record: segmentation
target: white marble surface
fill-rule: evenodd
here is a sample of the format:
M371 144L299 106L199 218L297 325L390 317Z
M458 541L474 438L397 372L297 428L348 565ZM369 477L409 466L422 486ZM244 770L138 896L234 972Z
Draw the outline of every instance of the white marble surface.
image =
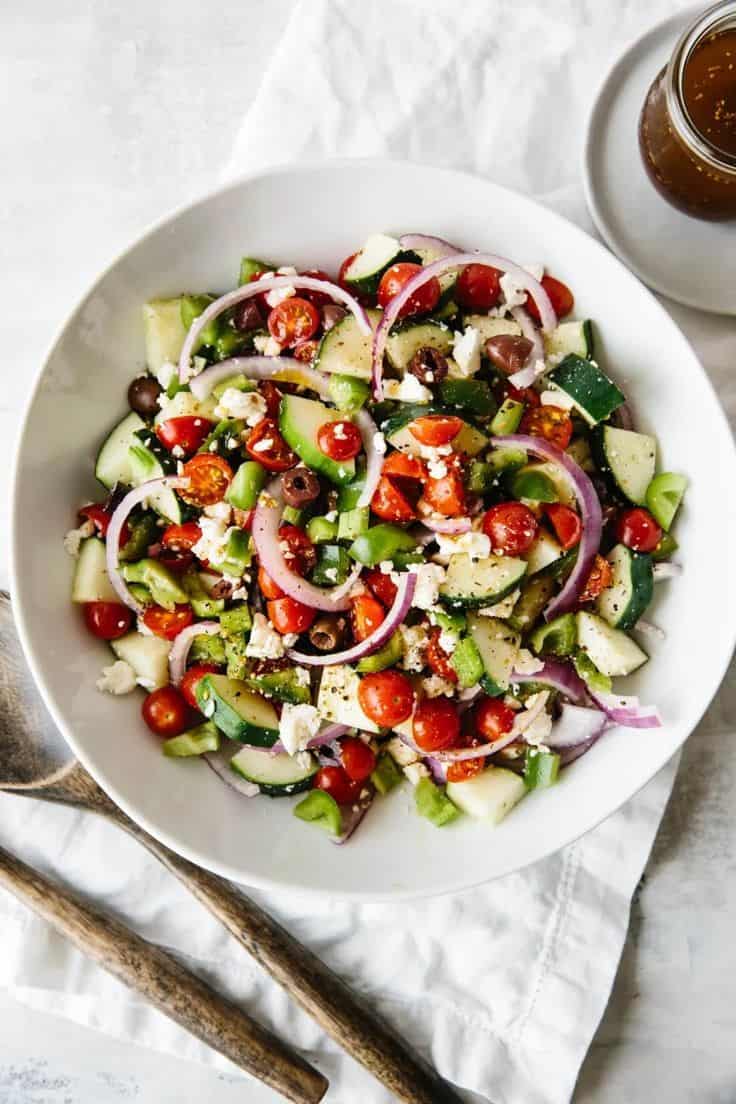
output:
M205 190L216 177L290 9L292 0L252 0L206 5L197 0L126 0L28 0L22 5L0 4L0 101L4 106L0 145L0 299L4 357L0 423L0 486L6 482L20 412L38 362L60 322L99 269L152 219ZM608 1011L584 1067L576 1095L576 1104L617 1104L650 1100L686 1104L731 1104L736 1098L736 1008L731 997L736 951L732 933L736 899L733 808L736 801L736 768L732 745L736 722L722 694L709 713L709 722L688 744L674 795L635 906L624 958ZM220 1104L243 1100L242 1082L132 1047L28 1009L0 993L0 1101L4 1104L109 1104L130 1100L145 1104L201 1099ZM694 311L672 307L673 313L696 343L705 332L719 337L725 367L734 332L733 322L713 318L704 326ZM4 558L8 502L0 501L0 552ZM254 1103L276 1099L267 1092L248 1095ZM5 559L0 557L0 584L6 585Z

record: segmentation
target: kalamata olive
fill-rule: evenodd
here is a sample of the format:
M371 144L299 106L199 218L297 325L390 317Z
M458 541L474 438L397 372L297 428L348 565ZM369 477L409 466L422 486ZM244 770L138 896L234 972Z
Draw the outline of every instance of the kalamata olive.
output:
M233 314L233 323L237 330L245 332L263 327L263 319L257 304L253 299L247 299L237 304L234 309Z
M344 642L346 629L346 618L338 614L324 614L313 623L309 630L309 640L315 648L324 652L332 651L338 647Z
M130 408L143 417L150 417L159 412L158 399L163 389L156 379L150 376L140 376L133 380L129 387L127 396Z
M221 578L212 588L211 593L213 598L218 599L228 599L231 597L234 587L232 582Z
M505 375L510 375L519 370L523 367L532 349L532 342L526 338L509 334L502 334L489 338L486 342L486 354L494 366Z
M418 349L413 356L409 364L409 371L423 384L437 384L446 378L448 373L448 366L446 358L436 349L430 346L425 346Z
M290 506L299 507L318 499L321 489L318 478L308 469L301 466L284 473L281 482L283 497Z

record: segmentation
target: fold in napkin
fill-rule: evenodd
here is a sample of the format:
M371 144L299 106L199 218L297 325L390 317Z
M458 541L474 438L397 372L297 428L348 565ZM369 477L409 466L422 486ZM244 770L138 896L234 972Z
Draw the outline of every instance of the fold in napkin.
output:
M536 196L588 227L577 166L585 115L608 60L645 25L671 12L670 0L601 5L591 0L559 0L555 3L429 0L300 0L236 142L228 175L300 157L388 154L469 169ZM625 937L631 901L671 790L677 763L673 762L619 812L566 850L521 873L463 894L410 904L359 905L261 893L253 895L381 1011L448 1079L495 1104L562 1104L570 1098L579 1068L608 998ZM71 882L154 939L186 956L229 994L246 1001L276 1031L302 1049L330 1078L332 1104L386 1104L389 1095L321 1034L184 890L132 841L90 816L9 797L0 798L2 839L36 865ZM234 1068L130 994L9 897L0 896L0 982L28 1003L129 1040L228 1069ZM253 1086L248 1099L261 1099Z

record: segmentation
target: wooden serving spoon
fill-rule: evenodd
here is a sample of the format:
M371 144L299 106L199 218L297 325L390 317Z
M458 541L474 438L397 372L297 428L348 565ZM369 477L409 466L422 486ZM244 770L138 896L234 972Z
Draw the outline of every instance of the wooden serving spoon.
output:
M0 789L98 812L136 838L190 889L258 963L310 1014L331 1037L406 1104L460 1104L458 1096L398 1038L396 1034L348 988L345 983L256 904L227 881L192 864L149 835L116 806L72 754L47 713L24 660L12 618L9 596L0 590ZM51 884L39 891L39 876L0 849L0 883L25 900L107 968L140 991L180 1023L214 1047L223 1050L218 1034L200 1032L202 1010L189 995L179 1000L163 967L157 976L155 962L148 962L147 972L123 968L127 953L121 937L132 938L190 976L172 959L97 912L93 940L89 928L67 918L68 897ZM301 1087L294 1089L296 1055L291 1055L292 1069L287 1069L288 1049L230 1004L250 1026L254 1050L250 1056L243 1041L237 1062L292 1100L316 1102L324 1095L328 1083L300 1058ZM268 1042L273 1048L272 1069L263 1068ZM240 1023L244 1041L246 1023Z

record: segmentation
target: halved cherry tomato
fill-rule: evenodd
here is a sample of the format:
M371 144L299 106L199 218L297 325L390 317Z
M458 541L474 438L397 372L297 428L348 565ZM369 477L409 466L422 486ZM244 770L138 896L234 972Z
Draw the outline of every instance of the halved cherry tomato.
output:
M466 509L465 490L459 464L455 463L447 469L446 475L439 478L428 477L424 490L423 500L433 510L447 517L454 517L462 515Z
M358 699L361 707L370 720L382 727L390 728L406 720L412 713L415 697L414 690L410 681L405 675L393 668L384 671L367 675L362 678L358 690Z
M367 594L361 594L352 599L351 612L351 621L354 637L357 642L361 642L371 635L385 619L386 613L385 609L377 599Z
M357 426L349 420L328 421L318 428L317 437L318 447L326 456L335 461L350 460L357 456L363 448L362 436Z
M488 266L477 264L470 264L461 269L456 282L455 295L460 305L476 311L486 311L496 304L500 296L500 279L502 274L498 269Z
M541 403L540 394L532 388L517 388L513 385L507 382L504 387L504 395L514 401L523 403L528 407L539 407Z
M397 587L392 579L390 574L385 574L378 567L367 571L362 575L361 579L379 600L387 610L393 605L395 600L397 591Z
M194 622L193 614L190 606L181 604L176 606L174 610L170 611L156 605L147 607L142 615L143 622L148 629L157 636L173 641L181 631Z
M319 311L309 300L300 296L293 296L282 301L270 311L267 321L269 332L282 347L293 347L303 341L310 339L318 330L320 323Z
M562 318L572 311L574 304L574 298L572 292L564 283L549 275L544 275L540 282L550 299L553 308L558 318ZM527 295L526 309L536 322L541 322L541 317L536 303L531 295Z
M297 456L290 448L282 436L274 419L268 417L262 419L253 429L246 440L246 450L251 458L259 462L263 467L272 472L283 472L294 466L298 460Z
M332 303L332 298L328 293L304 288L299 289L300 296L310 302L318 309ZM327 282L332 282L331 277L322 270L316 269L307 269L298 274Z
M343 767L348 776L355 782L363 782L369 777L375 768L376 756L372 749L362 740L356 737L348 737L342 740L340 754Z
M337 283L347 290L351 291L351 287L346 280L346 273L358 254L358 250L344 259L339 269Z
M474 722L476 731L488 741L492 742L509 733L513 727L515 720L515 712L499 698L483 698L474 710Z
M258 570L258 585L264 597L269 600L277 599L284 596L284 592L273 580L261 565Z
M200 453L191 458L184 466L182 473L189 481L189 485L180 490L180 496L193 505L202 507L215 504L223 499L233 477L232 469L225 459L211 453Z
M291 571L303 576L315 567L317 560L317 553L314 545L303 529L290 524L282 524L279 528L279 543L287 546L281 550Z
M448 782L461 782L466 781L474 777L485 769L487 765L486 757L478 757L476 758L461 760L451 763L447 766L446 777Z
M382 468L382 474L371 502L371 510L384 520L392 522L412 521L416 516L415 506L421 494L423 485L427 477L426 463L418 459L397 451L386 458Z
M161 543L163 547L174 551L190 551L201 538L201 531L199 526L196 522L192 521L181 524L172 524L165 529L161 537Z
M340 805L352 804L357 798L360 792L362 783L353 781L342 766L324 766L315 774L314 786L328 793Z
M629 548L637 552L646 553L654 551L662 537L662 529L652 515L646 509L639 507L623 510L616 521L616 535L618 540Z
M163 445L171 451L176 448L180 448L185 455L191 455L197 452L215 424L199 416L180 416L160 422L156 427L156 436Z
M151 731L158 735L168 737L178 735L186 729L189 722L189 710L185 700L175 687L169 685L157 689L148 694L142 705L142 715L145 722Z
M610 564L601 554L596 554L593 564L584 587L579 597L579 603L587 603L598 597L613 582L613 572Z
M558 503L545 504L544 511L554 529L558 541L562 548L567 551L579 544L583 530L581 518L576 511L569 507Z
M564 450L569 445L573 430L573 423L567 411L561 408L550 405L541 405L533 409L526 409L522 417L519 429L520 433L539 437L549 441Z
M389 267L384 273L379 284L377 296L379 305L385 309L393 298L402 291L407 283L423 270L421 265L405 262L400 262ZM399 318L432 311L439 300L441 292L439 281L432 277L408 299L399 312Z
M130 630L133 618L132 611L123 604L109 601L86 602L83 606L83 614L86 625L89 631L98 638L106 640L114 640L124 635Z
M305 632L315 620L317 612L314 608L310 607L287 595L267 602L267 610L268 616L274 627L281 634L300 633Z
M112 513L106 504L98 503L91 503L82 507L78 511L79 518L92 521L99 535L105 537L110 523ZM127 538L124 541L121 533L120 546L125 545Z
M442 750L456 745L460 735L460 718L455 704L445 697L425 699L418 706L413 717L412 728L414 740L418 747L427 752Z
M450 655L441 647L440 638L442 631L438 625L430 629L428 645L426 651L426 663L435 674L453 683L457 683L458 676L450 661Z
M293 355L294 359L302 363L311 364L316 354L319 347L319 341L315 339L311 339L301 342L294 347Z
M190 667L185 673L181 681L179 689L181 693L189 705L195 709L199 709L195 693L196 686L203 677L208 674L217 672L219 669L216 664L208 663L202 663Z
M383 520L390 522L406 522L415 519L416 512L410 503L394 483L387 476L381 476L371 501L370 510Z
M528 550L536 537L538 529L537 519L529 508L521 502L510 501L491 506L483 518L483 530L490 539L493 552L516 556Z
M421 482L427 479L427 467L423 461L396 450L385 459L382 468L382 475L400 479L415 480Z
M459 417L452 415L435 414L420 417L411 422L408 428L413 437L421 443L428 446L436 447L448 444L456 437L463 427L463 420Z
M284 393L270 380L265 380L258 383L258 390L265 400L267 416L271 419L277 420L279 415L281 401Z

